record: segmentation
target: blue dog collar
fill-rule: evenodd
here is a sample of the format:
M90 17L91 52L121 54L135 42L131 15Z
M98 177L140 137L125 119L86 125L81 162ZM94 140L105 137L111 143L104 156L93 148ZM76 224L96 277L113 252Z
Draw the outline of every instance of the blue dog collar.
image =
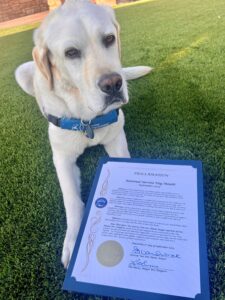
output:
M104 115L98 116L95 118L89 121L84 121L80 119L70 118L59 118L49 114L47 117L48 121L57 126L63 129L78 131L84 132L88 138L93 139L94 137L94 129L102 128L118 121L118 110L113 110L108 113Z

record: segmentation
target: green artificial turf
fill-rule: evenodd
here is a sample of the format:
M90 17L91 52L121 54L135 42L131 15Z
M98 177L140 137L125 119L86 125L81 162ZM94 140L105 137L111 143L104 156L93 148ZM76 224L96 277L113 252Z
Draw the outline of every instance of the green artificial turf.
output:
M126 117L126 131L131 156L164 159L198 159L204 162L204 187L208 249L210 288L212 300L225 300L225 227L225 99L225 61L224 57L225 41L224 35L225 21L225 0L154 0L147 2L116 9L117 17L121 25L122 59L124 66L139 65L149 65L156 68L151 75L129 84L130 102L124 109ZM32 39L32 30L0 37L0 258L0 299L103 299L99 297L64 293L61 289L65 274L60 259L66 225L62 197L52 161L47 132L47 123L40 113L34 99L23 92L16 84L13 72L18 65L31 59ZM88 195L99 157L106 154L100 146L87 150L78 162L82 172L82 191L83 201L87 200Z

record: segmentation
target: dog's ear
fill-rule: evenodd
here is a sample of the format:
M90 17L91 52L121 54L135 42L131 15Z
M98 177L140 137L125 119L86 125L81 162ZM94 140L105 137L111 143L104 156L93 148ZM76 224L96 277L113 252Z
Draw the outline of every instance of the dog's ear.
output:
M49 52L47 48L45 46L44 48L40 48L37 46L35 46L32 52L32 55L35 63L40 71L47 81L48 83L49 89L52 90L53 88L53 78L51 70L51 65L49 59Z
M130 67L122 68L123 73L127 81L128 80L133 80L144 76L151 72L153 69L153 68L145 66L137 66L133 67Z
M34 63L32 60L21 65L16 69L15 73L15 77L17 82L22 89L28 94L32 96L35 96L34 88L33 84L34 72Z

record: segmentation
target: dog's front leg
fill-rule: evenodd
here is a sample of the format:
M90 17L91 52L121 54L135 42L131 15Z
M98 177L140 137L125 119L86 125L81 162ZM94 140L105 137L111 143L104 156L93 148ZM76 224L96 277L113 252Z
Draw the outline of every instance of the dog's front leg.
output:
M104 145L106 151L110 157L121 157L130 158L130 154L128 149L127 142L124 130L122 129L116 137L108 142L104 144Z
M75 159L71 157L65 156L61 153L53 150L53 157L54 163L57 173L63 195L65 209L66 213L67 227L66 235L64 241L62 255L61 261L66 269L70 260L78 232L82 218L84 205L81 200L80 193L80 171L75 163Z

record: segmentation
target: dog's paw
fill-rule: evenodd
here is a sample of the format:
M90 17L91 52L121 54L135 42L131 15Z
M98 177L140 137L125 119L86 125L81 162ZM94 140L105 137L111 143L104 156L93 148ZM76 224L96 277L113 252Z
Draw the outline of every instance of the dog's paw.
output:
M80 224L82 220L84 208L84 207L83 203L76 211L76 214L72 220L68 220L68 226L66 234L64 241L62 254L61 261L65 269L66 268L67 268L69 264L73 251L76 240L80 226ZM70 223L70 227L69 225Z
M72 239L68 241L67 242L65 238L62 254L61 261L65 269L68 267L71 257L74 247L76 239Z

